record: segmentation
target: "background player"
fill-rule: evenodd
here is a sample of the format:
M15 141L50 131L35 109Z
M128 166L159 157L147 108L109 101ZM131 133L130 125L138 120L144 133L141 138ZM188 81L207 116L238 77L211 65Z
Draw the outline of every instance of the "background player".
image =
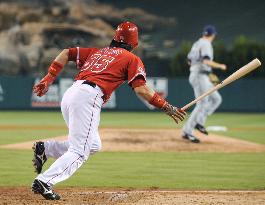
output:
M218 63L212 60L214 59L212 43L217 33L215 27L211 25L206 25L203 30L203 36L197 41L193 45L188 55L188 60L190 64L190 71L189 82L193 88L194 92L196 98L214 86L209 77L209 74L212 73L212 68L226 70L226 65ZM208 133L204 126L208 116L212 114L218 107L222 101L221 95L216 91L211 95L198 102L195 107L186 123L183 128L183 138L195 143L199 143L201 141L193 135L194 128L207 135Z
M102 49L96 48L75 48L65 49L58 55L49 68L48 73L38 84L34 86L33 91L39 96L43 96L46 92L64 66L69 61L75 61L80 69L74 83L65 93L62 99L61 106L63 117L69 129L68 140L63 142L52 141L44 142L38 142L34 144L34 165L37 172L40 173L43 165L49 156L58 159L43 174L39 174L33 182L32 187L34 193L41 194L44 198L52 200L57 200L61 197L52 190L52 186L70 177L88 158L92 154L100 150L101 146L101 141L98 133L98 129L102 104L107 101L113 91L128 79L128 85L132 87L135 92L145 100L156 107L161 109L176 121L184 119L185 112L171 105L167 102L154 91L146 85L146 75L143 63L140 58L129 52L138 46L138 29L133 23L125 22L119 25L110 46Z

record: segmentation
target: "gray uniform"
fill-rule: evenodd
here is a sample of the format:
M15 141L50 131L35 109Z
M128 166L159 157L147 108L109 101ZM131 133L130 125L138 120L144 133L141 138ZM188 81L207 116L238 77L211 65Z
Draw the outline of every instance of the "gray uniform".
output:
M211 42L205 39L201 38L193 44L192 48L188 55L188 59L191 61L189 81L193 88L194 92L196 98L213 87L214 87L213 83L209 79L207 72L211 72L212 68L201 62L206 56L209 60L213 60L213 48ZM210 115L218 108L222 101L221 95L217 91L197 103L188 120L183 128L183 132L187 134L192 134L192 132L197 123L204 126L207 118Z

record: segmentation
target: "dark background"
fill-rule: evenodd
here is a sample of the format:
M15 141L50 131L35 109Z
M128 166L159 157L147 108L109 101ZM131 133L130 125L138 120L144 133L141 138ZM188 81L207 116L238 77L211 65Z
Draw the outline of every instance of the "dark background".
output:
M163 37L171 38L177 41L178 43L184 40L191 40L193 41L200 36L203 26L207 24L214 24L217 28L219 32L219 38L223 40L228 45L233 41L235 37L242 34L254 39L261 41L265 41L265 1L261 0L254 0L250 1L242 0L205 0L201 1L187 0L139 0L141 1L125 0L120 1L118 0L98 0L101 2L111 4L122 9L128 7L139 7L151 13L162 16L172 17L176 17L176 25L169 28L161 33L158 38L154 38L155 41Z
M0 75L6 75L43 76L52 60L63 48L79 46L88 47L101 47L108 46L113 36L115 28L120 22L128 20L134 22L139 26L140 34L140 45L136 52L142 59L147 69L148 76L161 77L177 77L182 76L187 77L189 72L186 62L186 56L193 42L199 38L205 25L212 24L216 26L218 31L217 39L214 43L215 51L215 60L228 65L229 71L225 73L216 72L221 77L225 77L257 56L261 61L265 61L265 1L259 0L248 1L244 0L224 0L220 1L214 0L195 1L189 0L184 1L176 0L111 0L71 0L67 1L59 0L6 0L0 2ZM63 77L72 77L77 72L72 69L74 65L69 65L62 74ZM265 78L265 68L255 74L247 76L249 77Z

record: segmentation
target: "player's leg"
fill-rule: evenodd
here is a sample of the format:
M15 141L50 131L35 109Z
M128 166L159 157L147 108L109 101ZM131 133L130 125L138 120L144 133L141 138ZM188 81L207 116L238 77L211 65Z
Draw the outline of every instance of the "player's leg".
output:
M33 158L33 166L38 174L41 173L43 165L47 160L47 159L51 157L57 159L67 151L69 147L69 143L66 139L66 141L61 141L49 140L51 141L44 142L40 141L34 143L33 148L34 155ZM70 87L64 94L63 99L62 97L61 108L62 114L68 128L69 122L69 115L68 102L69 100L72 87Z
M56 160L47 171L37 177L37 179L49 186L51 186L70 177L87 159L89 157L93 143L100 142L94 138L98 136L97 129L98 131L99 118L101 106L103 102L101 98L102 93L96 92L93 88L86 85L76 86L80 89L76 89L72 94L74 94L70 100L69 115L69 147L68 151ZM97 151L101 145L95 146Z
M202 101L203 103L201 105L201 109L197 116L196 121L198 125L204 126L207 118L207 109L209 105L209 97L208 95L207 100ZM206 74L202 74L204 75L201 75L201 80L203 83L201 85L201 93L200 95L206 92L213 87L213 85L209 80L208 76Z
M208 116L210 115L218 108L222 101L221 95L217 91L215 92L209 96L208 95L208 99L203 105L203 110L198 116L197 121L200 125L205 126L206 121ZM214 85L210 81L208 77L208 76L205 75L204 77L203 92L205 92L214 87Z
M52 158L56 159L63 155L69 148L69 142L68 140L60 141L51 140L44 142L45 152L45 154L47 158Z
M102 146L101 140L99 135L98 131L95 131L95 132L92 142L90 151L90 155L92 155L96 153L101 150Z
M198 116L203 113L204 113L204 108L205 106L203 105L207 103L207 98L205 98L205 99L197 103L195 107L190 115L190 116L185 124L183 128L183 132L187 134L191 134L192 135L194 129L198 122Z
M192 142L199 142L199 141L196 137L192 135L194 129L197 123L197 119L199 114L202 112L203 112L204 105L207 101L208 100L207 97L202 100L198 102L190 115L190 116L184 126L182 132L183 130L183 137L187 139L191 139ZM195 97L196 97L200 96L203 92L203 79L201 74L195 73L191 73L189 80L193 88Z
M207 114L208 116L214 113L216 109L220 106L222 102L222 98L219 92L217 91L215 92L209 96L209 105L207 110Z
M69 144L68 139L64 141L58 141L52 140L45 142L44 141L45 153L48 159L50 157L56 159L63 155L68 149L69 148ZM61 103L61 112L64 120L68 128L69 128L69 104L71 97L71 90L72 90L74 86L68 88L66 92L64 94Z
M195 116L196 118L196 113L195 109L198 107L198 103L197 103L194 108L189 117L187 121L184 125L182 131L184 132L182 133L188 134L192 134L193 129L192 128L194 120ZM195 97L196 97L196 96L199 92L198 81L197 76L199 76L194 73L190 73L189 79L189 83L190 83L193 89Z
M44 142L45 150L45 154L47 158L52 158L56 159L63 155L64 153L68 151L69 147L69 141L67 140L63 141L59 141L52 140ZM101 140L99 135L98 132L96 132L92 142L90 153L90 154L94 154L100 150L101 148Z
M64 153L68 151L69 147L69 140L61 141L49 140L51 141L48 141L44 142L45 149L45 153L47 158L51 158L49 157L56 159L63 155ZM95 137L93 137L92 146L91 144L90 154L93 154L101 150L101 140L98 132L96 132L95 135Z

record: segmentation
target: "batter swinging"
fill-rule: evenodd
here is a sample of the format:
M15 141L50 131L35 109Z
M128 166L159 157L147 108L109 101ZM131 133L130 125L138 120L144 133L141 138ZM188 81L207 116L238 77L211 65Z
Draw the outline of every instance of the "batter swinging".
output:
M179 120L184 120L185 112L171 105L167 102L154 91L146 85L146 75L143 63L140 59L131 52L138 44L138 30L137 26L129 22L124 22L117 27L115 35L109 47L103 48L73 48L65 49L58 55L49 68L48 73L33 89L34 93L41 97L47 92L49 87L54 81L64 66L69 61L75 61L80 71L76 78L74 83L64 94L61 104L61 109L63 117L69 129L68 140L61 142L56 141L36 142L33 147L34 151L34 157L33 162L37 173L41 173L42 167L49 157L57 159L45 172L37 176L32 185L32 191L37 194L41 194L45 199L54 200L60 199L60 196L52 190L52 186L60 182L69 178L88 158L91 154L95 153L101 149L101 142L98 129L102 104L107 101L114 90L127 80L129 85L140 96L154 106L161 109L168 115L174 119L177 124Z

